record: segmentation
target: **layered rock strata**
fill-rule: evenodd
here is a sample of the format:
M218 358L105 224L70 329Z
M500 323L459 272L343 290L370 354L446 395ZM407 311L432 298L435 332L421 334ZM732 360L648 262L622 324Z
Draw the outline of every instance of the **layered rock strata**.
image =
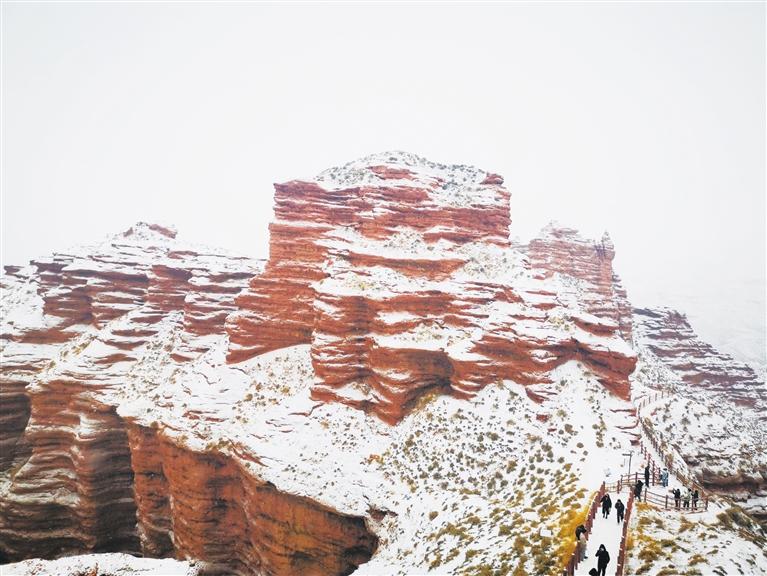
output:
M0 556L7 561L33 557L52 558L69 554L118 551L155 557L172 556L205 560L208 572L246 574L347 574L372 555L377 542L361 518L339 514L328 506L283 492L212 447L191 449L178 437L174 442L157 435L157 421L137 423L138 415L125 419L115 410L129 398L143 397L181 366L203 355L220 339L227 314L234 309L234 297L261 268L261 263L179 243L169 229L139 224L127 232L100 245L35 261L29 269L13 270L4 278L13 304L4 316L3 387L2 437L6 475L0 499Z
M592 242L563 227L551 226L525 247L509 243L509 195L500 176L470 167L437 164L411 154L386 152L326 171L313 180L277 184L267 265L180 243L169 228L143 224L100 245L7 269L3 281L3 364L0 412L0 505L0 554L3 560L117 550L148 556L199 560L207 573L268 574L422 573L436 568L449 573L562 573L553 550L573 512L584 507L605 466L616 470L637 434L628 381L637 360L629 341L642 339L642 320L632 321L625 294L612 267L614 251L608 237ZM696 445L692 429L681 444ZM732 446L718 449L732 461ZM553 499L571 506L551 507Z
M697 336L685 315L677 311L666 308L654 309L638 308L633 310L637 328L637 342L648 349L667 366L685 384L693 390L704 390L721 393L722 397L743 406L754 408L758 406L767 406L767 391L762 378L748 365L737 361L729 355L720 352Z
M418 399L432 390L468 398L489 383L508 378L530 384L547 383L547 372L569 360L578 358L599 374L605 387L627 398L628 380L636 359L630 347L630 314L625 318L625 296L612 270L613 248L605 238L599 245L575 239L569 231L531 244L529 259L508 242L510 196L501 177L472 167L440 165L410 154L386 152L321 173L314 181L294 181L275 186L275 222L271 225L270 256L263 274L254 278L236 301L239 309L226 323L230 341L229 361L236 362L285 346L311 344L316 383L312 393L316 399L341 402L373 413L391 423L399 421ZM579 266L562 267L568 242L579 256Z
M584 303L590 312L597 316L610 318L618 325L621 336L627 341L631 341L632 311L626 292L612 266L615 250L609 234L605 233L599 241L583 239L576 230L551 223L525 247L533 268L541 271L544 276L549 277L556 273L579 279L594 287L584 298Z
M205 559L210 570L242 574L349 574L370 558L377 545L377 538L367 530L364 518L344 516L311 500L282 492L269 482L260 481L233 459L217 452L198 452L183 448L149 428L131 425L129 431L136 481L136 499L145 554L162 556L174 550L179 557Z

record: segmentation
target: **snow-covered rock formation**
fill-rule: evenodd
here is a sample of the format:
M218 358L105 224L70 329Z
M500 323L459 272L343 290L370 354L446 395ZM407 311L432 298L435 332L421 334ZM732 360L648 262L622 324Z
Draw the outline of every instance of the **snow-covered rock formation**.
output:
M151 571L151 558L177 558L173 570L256 575L380 573L558 574L572 549L572 536L597 485L617 474L639 434L630 386L654 386L649 378L635 376L637 323L612 265L614 250L608 236L593 242L564 227L552 226L524 247L509 242L510 196L500 176L473 167L440 165L408 153L376 154L324 172L313 180L276 184L269 260L260 262L181 242L169 227L143 224L99 244L66 251L21 267L7 267L3 278L0 404L0 561L84 554L83 569L93 572L95 553L122 552L147 557L134 565ZM15 564L13 571L56 570L57 564Z
M613 252L609 241L578 244L578 273L564 277L557 250L564 244L573 247L572 232L560 242L557 230L530 244L530 258L508 243L509 195L500 176L471 167L439 165L409 153L377 154L321 173L314 182L295 181L276 186L275 221L271 226L270 257L265 269L236 300L241 310L229 317L230 360L235 361L289 345L310 344L316 381L311 392L314 398L345 403L375 414L393 424L423 395L433 390L468 399L488 384L507 378L527 384L549 382L548 372L569 360L579 359L597 373L605 386L627 398L629 377L636 359L629 345L630 325L619 324L627 305L611 267Z

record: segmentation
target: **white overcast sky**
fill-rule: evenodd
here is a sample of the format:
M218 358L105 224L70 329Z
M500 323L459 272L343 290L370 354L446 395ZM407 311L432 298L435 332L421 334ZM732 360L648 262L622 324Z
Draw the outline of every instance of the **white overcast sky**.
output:
M636 305L668 304L688 312L696 328L714 343L746 359L765 361L765 7L763 3L688 3L291 5L230 3L51 3L3 3L2 263L20 263L74 244L94 241L143 220L173 223L181 237L265 257L274 182L313 176L321 170L373 152L402 148L442 162L468 163L503 174L512 193L512 234L526 240L552 219L597 237L608 229L617 247L616 267Z

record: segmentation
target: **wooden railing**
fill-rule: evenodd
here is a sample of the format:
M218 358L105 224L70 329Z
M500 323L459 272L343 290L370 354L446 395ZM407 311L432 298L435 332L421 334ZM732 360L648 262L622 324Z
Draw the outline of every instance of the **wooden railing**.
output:
M671 395L669 391L663 391L643 399L638 405L638 420L644 432L645 439L655 450L662 460L664 465L670 474L674 474L683 484L691 490L698 490L703 509L708 510L709 493L685 470L681 466L677 466L675 458L669 454L670 447L662 438L658 439L655 432L641 416L641 409L650 403ZM645 459L650 461L652 466L651 483L658 484L660 479L654 459L654 455L646 448L644 444L640 442L640 450ZM644 500L668 509L675 506L669 506L669 499L675 505L674 499L667 494L663 495L654 495L650 493ZM691 503L690 508L679 508L684 511L691 512L700 511L699 507L693 508Z
M599 489L596 493L591 503L585 525L587 532L581 536L587 543L593 524L593 522L599 508L599 504L606 491L605 483L603 482ZM563 571L563 576L574 576L576 570L580 561L579 550L577 546L567 563Z
M669 448L667 444L657 439L654 431L648 426L644 420L640 418L640 423L646 435L646 440L656 451L661 456L664 466L668 469L669 473L675 474L684 484L692 489L696 488L702 493L706 491L703 488L690 474L675 463L675 459L667 453ZM645 448L644 444L640 444L640 449L643 455L650 457L654 456Z
M623 576L624 573L625 559L627 548L628 532L628 528L632 511L633 509L634 496L633 492L630 492L629 497L627 501L624 519L623 518L622 533L621 538L616 566L616 576Z

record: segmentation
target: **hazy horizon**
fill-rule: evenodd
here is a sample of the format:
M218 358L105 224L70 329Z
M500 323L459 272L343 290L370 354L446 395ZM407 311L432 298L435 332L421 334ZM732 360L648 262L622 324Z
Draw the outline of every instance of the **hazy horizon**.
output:
M375 152L402 148L440 162L471 164L503 175L511 192L512 234L527 240L552 219L594 238L609 230L616 247L615 266L635 306L667 305L685 312L704 339L743 360L765 363L765 7L762 3L433 5L115 4L4 4L2 29L3 165L2 264L15 264L125 230L140 219L176 225L180 237L258 257L266 255L273 182L312 177L324 169Z

